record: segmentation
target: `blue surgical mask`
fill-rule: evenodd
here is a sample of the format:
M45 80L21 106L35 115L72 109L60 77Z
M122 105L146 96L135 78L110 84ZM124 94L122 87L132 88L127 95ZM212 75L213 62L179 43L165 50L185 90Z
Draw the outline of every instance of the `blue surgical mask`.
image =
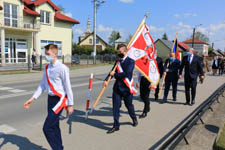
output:
M186 52L186 53L189 57L191 54L190 52Z
M45 55L46 62L47 61L51 63L53 60L53 58L51 56Z
M171 62L172 61L176 59L174 57L170 57Z

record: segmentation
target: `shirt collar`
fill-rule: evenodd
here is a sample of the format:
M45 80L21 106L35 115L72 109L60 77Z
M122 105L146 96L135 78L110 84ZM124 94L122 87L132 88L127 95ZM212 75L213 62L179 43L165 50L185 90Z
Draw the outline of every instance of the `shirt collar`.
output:
M54 64L50 64L54 67L57 66L59 64L59 60L56 60Z
M126 55L123 59L122 57L122 61L123 61L129 56Z

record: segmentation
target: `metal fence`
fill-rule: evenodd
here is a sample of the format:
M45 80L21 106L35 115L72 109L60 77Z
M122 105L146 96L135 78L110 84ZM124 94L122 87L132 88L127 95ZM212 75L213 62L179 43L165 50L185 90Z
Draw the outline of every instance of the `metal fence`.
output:
M0 60L0 71L11 71L24 70L22 71L29 70L27 71L34 70L43 70L44 65L47 63L44 56L39 56L39 55L32 59L33 58L29 55L28 54L27 58L18 58L18 60L10 58L11 61L8 61L6 57L6 64L4 65L5 66L1 65L1 57ZM76 55L66 55L58 56L58 60L65 64L69 66L80 65L93 65L94 63L94 57L90 55L80 55L74 54ZM105 54L103 55L97 55L96 58L96 64L100 64L107 63L111 64L115 62L116 58L116 55L114 54ZM24 61L19 61L19 60L23 60Z

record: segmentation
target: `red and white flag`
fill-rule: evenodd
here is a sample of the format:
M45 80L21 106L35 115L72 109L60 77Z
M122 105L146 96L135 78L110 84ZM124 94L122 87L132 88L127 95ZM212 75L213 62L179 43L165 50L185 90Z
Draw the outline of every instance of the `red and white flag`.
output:
M160 74L158 69L157 62L155 56L156 49L155 48L154 42L149 32L149 29L145 23L146 22L142 22L137 31L133 37L130 43L130 45L128 45L128 56L133 59L135 60L136 69L140 72L155 86L157 85L160 79Z

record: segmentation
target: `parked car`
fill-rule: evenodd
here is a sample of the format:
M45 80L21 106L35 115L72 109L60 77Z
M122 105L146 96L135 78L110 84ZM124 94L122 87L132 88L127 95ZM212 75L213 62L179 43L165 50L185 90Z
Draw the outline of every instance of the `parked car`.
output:
M72 64L80 64L80 60L79 56L72 56Z

